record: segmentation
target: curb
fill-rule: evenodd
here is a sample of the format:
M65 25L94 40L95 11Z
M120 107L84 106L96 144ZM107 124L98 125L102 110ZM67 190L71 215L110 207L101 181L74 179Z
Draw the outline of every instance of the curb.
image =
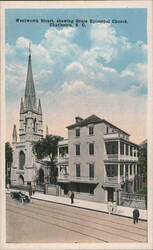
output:
M108 214L108 212L104 211L96 210L98 209L89 208L85 207L75 206L71 204L66 204L56 201L45 200L42 198L40 198L32 197L32 199L38 200L42 201L47 202L58 204L65 206L69 206L82 209L86 210L93 211L100 213ZM116 214L114 213L115 214L110 214L112 215L125 218L132 219L133 219L133 217L125 215ZM145 219L141 219L140 217L139 221L143 221L146 222L149 220ZM6 192L6 194L10 194L8 193Z
M108 212L104 211L102 211L94 209L84 207L76 206L75 206L71 204L65 204L60 202L47 200L43 200L42 198L38 198L32 197L32 199L38 200L42 201L47 202L58 204L65 206L69 206L82 209L91 211L95 211L96 212L108 214ZM126 218L131 219L132 219L134 218L129 216L116 214L110 214L112 215ZM142 221L147 222L147 219L141 219L140 217L139 221Z

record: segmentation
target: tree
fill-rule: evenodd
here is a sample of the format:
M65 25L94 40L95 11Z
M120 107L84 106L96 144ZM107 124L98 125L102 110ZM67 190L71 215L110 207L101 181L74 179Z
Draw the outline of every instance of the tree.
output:
M42 160L46 158L47 157L49 157L50 161L48 164L50 168L50 179L51 183L56 183L56 181L58 173L55 163L55 159L57 155L58 147L58 142L63 139L62 137L54 135L47 135L46 138L42 138L42 139L36 142L33 142L33 152L37 158L37 159Z
M5 169L6 179L6 183L10 182L10 169L13 159L13 151L11 146L9 142L6 142L5 145Z
M139 154L139 163L141 167L143 175L143 180L146 187L147 185L147 143L146 141L140 145Z

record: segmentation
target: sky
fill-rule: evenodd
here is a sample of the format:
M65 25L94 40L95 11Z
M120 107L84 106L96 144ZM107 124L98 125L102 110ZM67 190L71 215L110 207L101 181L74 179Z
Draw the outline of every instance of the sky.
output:
M33 73L37 98L41 99L43 113L44 129L44 136L47 124L50 132L49 133L67 137L67 131L66 126L74 123L76 115L85 118L93 114L108 121L131 134L131 140L136 143L141 143L146 137L146 129L147 79L147 9L109 9L7 9L5 14L6 26L6 71L5 69L6 82L7 140L11 142L13 125L16 124L19 130L19 113L21 97L24 97L27 70L29 47L31 43L32 63ZM55 26L65 19L67 23L72 25L67 27ZM17 22L16 19L22 19L38 20L38 22ZM49 22L41 22L41 19L52 20L53 27ZM113 20L122 20L122 23L113 23ZM80 20L84 20L84 26ZM92 23L94 19L97 23Z

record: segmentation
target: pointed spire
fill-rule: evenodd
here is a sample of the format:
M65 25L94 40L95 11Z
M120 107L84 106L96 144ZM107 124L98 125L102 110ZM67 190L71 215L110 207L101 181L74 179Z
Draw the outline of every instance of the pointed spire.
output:
M24 109L23 98L21 98L20 109L20 114L24 112Z
M42 109L40 99L39 100L38 109L38 113L42 115Z
M14 125L13 130L13 135L12 133L13 141L13 142L17 142L17 134L16 125Z
M36 108L36 100L35 89L34 85L32 69L31 58L31 52L30 43L29 46L29 52L28 67L26 83L25 94L25 106L28 110L29 109L35 110Z
M31 58L31 42L29 42L29 55Z

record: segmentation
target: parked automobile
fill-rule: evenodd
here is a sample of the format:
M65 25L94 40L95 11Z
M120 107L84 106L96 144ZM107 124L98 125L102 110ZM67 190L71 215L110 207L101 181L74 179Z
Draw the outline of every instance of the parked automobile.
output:
M25 203L29 203L30 201L30 199L27 194L26 196L24 193L20 192L11 192L10 195L12 199L15 199L20 202Z

